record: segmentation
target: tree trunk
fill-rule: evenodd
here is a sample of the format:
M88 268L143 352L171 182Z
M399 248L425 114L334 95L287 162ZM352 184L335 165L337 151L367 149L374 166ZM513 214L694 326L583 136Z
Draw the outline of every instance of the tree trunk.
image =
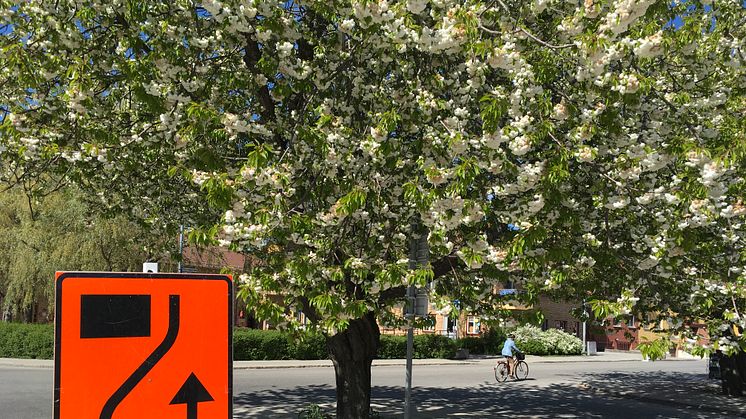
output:
M728 395L736 397L742 396L746 385L746 353L739 351L736 355L728 356L722 355L719 361L722 389L724 395Z
M371 363L377 353L380 342L380 331L373 312L369 312L365 316L351 321L348 328L344 331L335 335L328 339L327 343L335 369L337 402L336 415L337 419L369 419L371 386Z

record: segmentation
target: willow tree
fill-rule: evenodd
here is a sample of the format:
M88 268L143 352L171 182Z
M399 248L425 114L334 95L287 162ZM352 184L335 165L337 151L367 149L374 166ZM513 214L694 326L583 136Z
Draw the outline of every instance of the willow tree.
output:
M11 318L33 322L51 321L54 310L54 272L61 270L71 270L139 271L144 260L163 257L162 249L176 248L176 240L170 240L121 216L105 217L98 214L91 214L90 209L74 188L67 188L50 194L43 198L36 197L29 201L28 196L17 187L0 193L0 300L0 317L3 321Z
M447 311L453 299L470 311L499 313L501 297L492 293L495 283L511 276L522 279L526 299L545 291L594 299L600 313L654 312L671 317L672 333L684 331L685 320L696 316L716 324L743 324L744 120L744 9L740 1L587 0L399 1L87 1L2 1L0 104L4 110L1 150L6 178L17 181L42 170L91 189L102 205L168 224L181 217L195 227L194 234L263 260L241 279L241 294L261 316L285 328L299 327L291 312L301 310L326 334L337 375L337 417L367 418L370 394L370 366L379 342L378 316L403 299L405 286L430 284L431 299ZM431 263L420 270L407 270L408 243L420 234L427 234ZM735 350L743 341L733 337L718 344ZM281 305L269 296L284 296Z

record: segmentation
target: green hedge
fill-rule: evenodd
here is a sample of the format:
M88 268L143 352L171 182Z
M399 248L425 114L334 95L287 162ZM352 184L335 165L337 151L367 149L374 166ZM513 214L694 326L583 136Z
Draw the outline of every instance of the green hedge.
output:
M51 324L34 324L12 323L0 322L0 357L15 358L26 358L49 359L53 358L54 344L54 326Z
M506 338L506 334L502 329L496 328L491 328L481 336L477 337L468 337L457 339L456 344L458 348L468 349L470 354L491 355L500 354L502 349L503 344Z
M445 336L432 334L423 334L419 335L415 335L413 341L413 358L417 359L438 358L452 358L455 354L457 347L456 341ZM381 335L381 340L378 355L378 359L399 359L406 358L406 336L401 336Z
M233 352L234 360L277 360L300 359L328 359L328 352L326 348L325 338L319 334L310 334L296 340L286 333L273 330L263 330L235 328L233 338Z
M324 336L319 334L304 335L299 339L294 339L286 333L278 331L235 328L233 335L233 352L234 360L253 360L328 359L328 353ZM0 322L0 357L49 359L53 358L54 340L54 326L50 324L29 324ZM457 341L441 335L424 334L414 336L414 350L413 357L418 359L431 358L453 358L458 347ZM406 357L406 336L398 336L382 335L380 348L378 354L378 359L401 359ZM489 347L495 346L490 343Z

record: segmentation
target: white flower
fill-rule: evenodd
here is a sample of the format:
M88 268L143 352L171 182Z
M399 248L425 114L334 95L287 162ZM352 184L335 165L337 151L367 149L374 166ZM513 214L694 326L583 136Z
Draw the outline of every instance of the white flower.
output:
M657 33L640 41L640 43L634 50L635 55L645 58L651 58L659 55L663 53L662 42L662 31L658 31Z
M428 1L429 0L408 0L407 3L407 10L414 14L420 14L426 8Z
M610 209L620 209L624 208L628 205L630 201L628 197L620 196L613 196L615 197L610 198L608 203L605 206Z
M643 270L648 270L654 267L658 264L659 260L656 256L652 255L650 255L645 259L644 259L638 263L638 269Z
M534 200L530 202L529 201L528 209L530 213L534 214L538 212L544 207L544 203L543 196L538 194L534 196Z
M569 112L566 105L564 101L564 99L561 100L563 101L561 101L554 106L553 110L554 118L561 121L567 119L569 116Z
M592 257L586 256L582 256L578 261L578 265L589 268L594 266L596 264L596 260Z
M268 41L271 37L272 35L272 31L268 29L266 30L257 32L256 36L259 41L263 43Z
M534 13L539 14L546 10L547 6L548 0L535 0L534 3Z
M498 129L492 134L486 134L482 137L482 141L485 147L492 149L498 149L500 144L501 144L507 140L507 138L502 136L502 132Z
M711 186L715 184L716 179L720 177L724 172L721 166L716 162L709 162L704 165L700 172L701 178L702 183L707 186Z
M350 33L354 28L356 24L354 19L346 19L340 24L340 28L341 28L343 32Z
M266 76L262 74L258 74L254 76L254 80L257 85L260 86L264 86L267 84L268 80Z
M593 147L585 146L581 146L575 154L576 158L581 162L590 162L594 160L597 154L597 148Z
M294 46L291 42L287 42L280 43L277 47L278 53L281 57L285 57L291 54L292 51Z
M509 147L514 154L518 156L525 155L531 148L530 141L527 136L518 136L509 143Z

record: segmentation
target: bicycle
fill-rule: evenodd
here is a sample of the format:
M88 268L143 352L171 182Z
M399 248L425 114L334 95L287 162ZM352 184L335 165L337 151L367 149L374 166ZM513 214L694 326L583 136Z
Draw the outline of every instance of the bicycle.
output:
M502 382L506 381L509 375L508 372L508 360L504 358L501 360L499 360L494 368L495 377L498 382ZM527 364L524 360L519 360L517 359L514 366L513 376L517 381L523 380L527 378L529 372L529 368Z

